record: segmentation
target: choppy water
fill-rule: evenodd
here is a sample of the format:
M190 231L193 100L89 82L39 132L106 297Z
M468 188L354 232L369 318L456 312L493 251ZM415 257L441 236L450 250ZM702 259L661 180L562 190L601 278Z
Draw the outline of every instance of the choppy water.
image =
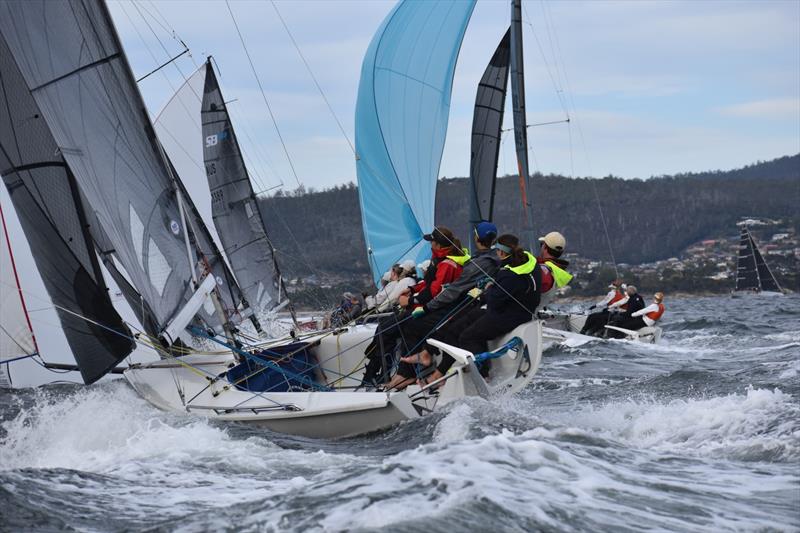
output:
M477 400L456 404L445 412L364 437L335 441L313 441L166 414L149 407L121 380L94 387L54 386L31 390L0 391L0 529L107 531L130 530L365 530L381 528L398 531L665 530L683 531L800 530L800 296L756 303L725 298L671 301L662 345L652 346L611 341L548 352L535 382L520 395L491 402Z

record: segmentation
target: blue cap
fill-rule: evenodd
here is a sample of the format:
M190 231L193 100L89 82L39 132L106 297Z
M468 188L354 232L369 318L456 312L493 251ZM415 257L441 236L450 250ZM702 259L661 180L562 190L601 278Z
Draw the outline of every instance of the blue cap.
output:
M475 232L479 239L484 240L488 238L493 239L497 237L498 232L497 228L493 223L484 221L478 224L475 228Z

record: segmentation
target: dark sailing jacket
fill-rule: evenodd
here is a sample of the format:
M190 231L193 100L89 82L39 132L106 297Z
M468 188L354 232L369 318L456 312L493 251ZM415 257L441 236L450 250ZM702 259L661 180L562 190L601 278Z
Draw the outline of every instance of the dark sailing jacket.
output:
M493 249L477 251L475 256L465 263L460 277L448 285L433 299L423 306L426 312L432 311L448 307L462 300L469 290L477 286L479 280L485 277L494 278L500 266L500 260Z
M510 324L518 325L531 320L532 316L539 304L541 293L541 269L534 256L527 252L528 262L516 267L505 266L498 271L494 282L486 291L485 298L488 314L497 316Z

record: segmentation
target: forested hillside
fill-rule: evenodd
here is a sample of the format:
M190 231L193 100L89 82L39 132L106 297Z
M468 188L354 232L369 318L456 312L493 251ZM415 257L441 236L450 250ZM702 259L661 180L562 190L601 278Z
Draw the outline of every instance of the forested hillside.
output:
M605 216L616 260L627 263L649 262L677 255L688 245L702 239L737 233L735 222L743 217L790 218L797 227L800 222L800 158L800 154L729 171L718 171L651 178L646 180L626 180L609 176L601 179L574 179L553 175L533 175L534 229L539 233L557 229L566 236L569 250L585 257L608 261L610 254L603 231L598 201ZM313 273L357 278L368 273L357 190L353 183L318 192L299 191L290 195L282 194L262 200L264 215L283 268L288 276L306 276ZM467 178L440 179L437 192L436 222L453 228L459 236L466 236L468 219ZM495 221L503 232L521 232L523 222L516 175L498 179L495 212Z

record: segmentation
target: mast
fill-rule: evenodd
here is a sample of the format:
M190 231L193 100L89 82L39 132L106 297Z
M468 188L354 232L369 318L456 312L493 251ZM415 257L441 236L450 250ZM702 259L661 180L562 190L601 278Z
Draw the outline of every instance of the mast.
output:
M529 168L524 76L523 42L522 33L521 0L511 0L511 26L510 30L511 46L510 62L511 68L511 82L515 144L517 157L521 198L526 223L525 230L529 236L531 247L535 242L535 236L533 232L533 223L532 204L529 197L530 187L530 172Z

